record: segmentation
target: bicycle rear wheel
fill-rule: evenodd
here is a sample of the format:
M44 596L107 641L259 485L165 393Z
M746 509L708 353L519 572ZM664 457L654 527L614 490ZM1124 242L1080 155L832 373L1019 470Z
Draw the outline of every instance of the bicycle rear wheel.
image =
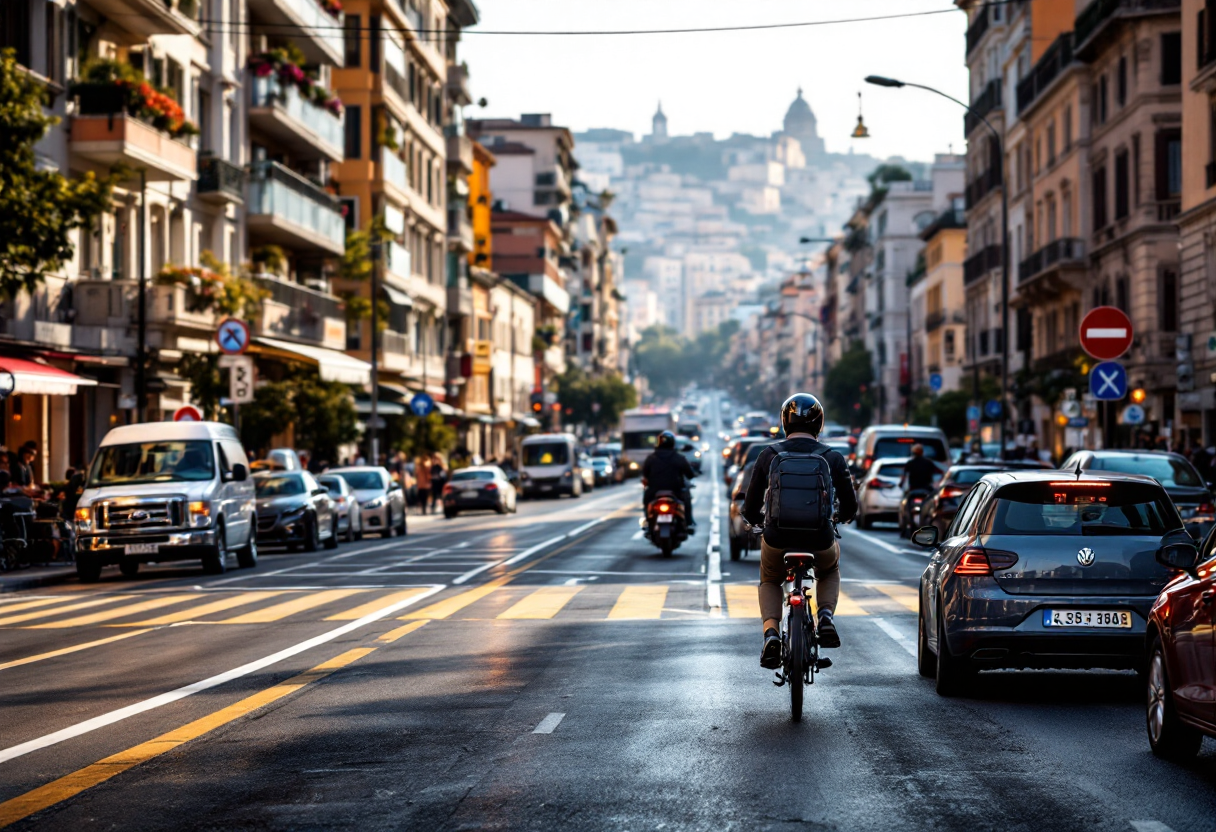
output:
M792 721L797 722L801 720L803 707L806 648L806 633L803 613L800 607L791 606L787 615L786 628L786 644L787 648L786 667L787 682L790 692Z

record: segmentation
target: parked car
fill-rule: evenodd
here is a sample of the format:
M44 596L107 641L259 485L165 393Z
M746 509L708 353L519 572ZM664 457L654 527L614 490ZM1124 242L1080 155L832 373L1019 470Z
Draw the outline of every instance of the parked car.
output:
M133 578L142 563L200 559L205 573L224 573L231 552L243 568L257 565L255 493L245 452L232 426L213 422L155 422L114 428L105 436L93 460L74 513L77 538L76 569L81 581L95 582L106 565L119 565L122 575Z
M728 487L733 483L745 461L750 448L757 443L770 444L777 438L767 434L759 434L759 435L740 437L733 446L731 455L725 463L726 470L725 481Z
M908 458L885 458L873 462L859 486L857 495L859 505L857 524L860 529L870 529L875 521L896 521L904 493L899 486Z
M582 479L585 493L590 493L596 485L595 474L591 464L591 458L586 452L581 452L577 455L578 467L578 472Z
M316 476L317 482L328 490L335 504L338 532L346 542L353 542L362 538L361 510L353 489L342 477L329 473Z
M571 495L574 499L582 496L585 488L577 457L577 442L573 434L561 433L537 434L524 438L521 443L521 480L524 497Z
M1178 572L1153 603L1146 629L1145 642L1148 657L1147 682L1147 725L1150 747L1157 756L1181 761L1195 756L1200 750L1203 736L1216 737L1216 642L1212 639L1216 625L1216 608L1212 600L1216 595L1216 530L1212 530L1199 549L1188 541L1178 540L1159 549L1155 555L1161 564Z
M339 540L335 503L328 490L306 471L262 471L253 476L257 494L258 540L263 543L286 545L290 552L302 548L306 551L316 551L323 542L327 549L337 548Z
M922 503L920 515L920 526L935 526L943 538L954 518L962 500L983 477L1006 469L999 465L976 464L972 465L959 464L949 467L937 485L937 489Z
M1107 471L1151 476L1163 485L1178 509L1192 538L1203 541L1216 523L1216 509L1211 491L1202 477L1187 459L1179 454L1153 451L1083 450L1073 454L1060 466L1061 470L1073 471L1079 463L1083 471Z
M865 428L859 436L853 453L849 459L855 476L860 483L876 459L887 459L910 457L912 444L921 444L924 449L924 455L944 469L950 461L946 437L942 429L931 427L900 425L877 425Z
M501 469L496 466L478 466L455 471L443 489L442 496L444 516L449 519L456 517L461 511L478 510L492 510L502 514L517 511L517 492Z
M918 663L920 674L936 678L940 695L964 693L977 670L992 668L1144 668L1146 625L1156 597L1174 574L1154 557L1160 548L1178 541L1190 542L1178 513L1164 488L1151 477L1094 472L1081 476L1059 471L1011 471L986 475L971 489L943 539L933 525L916 530L911 540L932 550L920 583Z
M342 477L351 487L360 506L361 524L364 533L379 532L382 537L388 538L396 534L405 535L408 531L404 490L399 483L393 480L386 468L375 466L351 466L330 469L325 473Z
M286 448L277 448L269 451L264 459L257 460L251 463L251 470L256 471L297 471L305 469L298 454L294 449Z

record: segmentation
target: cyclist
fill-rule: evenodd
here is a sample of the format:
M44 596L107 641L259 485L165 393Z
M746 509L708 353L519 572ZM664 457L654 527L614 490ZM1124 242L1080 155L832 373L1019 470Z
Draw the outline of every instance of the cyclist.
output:
M787 574L784 562L785 551L807 551L806 540L818 539L822 544L811 550L815 556L816 601L818 609L819 644L826 648L840 647L840 639L832 619L840 593L839 551L830 514L817 520L828 527L808 532L782 530L766 508L774 465L780 454L788 454L808 464L825 468L839 506L839 522L849 522L855 517L858 505L847 463L841 454L817 440L825 419L824 408L816 397L808 393L796 393L783 403L780 415L786 439L764 449L757 458L741 514L751 525L764 527L761 548L759 601L764 633L761 666L770 669L780 668L782 644L779 632L783 601L782 587ZM807 495L806 503L812 502L821 492ZM786 493L790 486L783 485L781 490Z
M695 523L693 519L691 493L687 483L696 475L688 460L676 450L676 438L673 432L666 430L659 435L655 451L644 462L642 472L642 483L644 487L644 506L648 506L659 491L670 491L681 499L685 507L685 519L689 534L695 530Z

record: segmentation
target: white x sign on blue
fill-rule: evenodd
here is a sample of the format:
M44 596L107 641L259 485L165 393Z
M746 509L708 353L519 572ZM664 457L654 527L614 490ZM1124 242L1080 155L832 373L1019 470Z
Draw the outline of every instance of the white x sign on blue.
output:
M1122 365L1115 361L1100 362L1092 368L1089 375L1090 383L1090 391L1096 400L1110 401L1121 400L1126 396L1128 386L1126 370Z

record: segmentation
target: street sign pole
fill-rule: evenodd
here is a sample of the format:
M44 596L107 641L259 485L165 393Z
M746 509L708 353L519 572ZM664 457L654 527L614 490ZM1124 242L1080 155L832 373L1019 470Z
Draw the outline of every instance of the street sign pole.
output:
M372 245L371 295L370 336L370 364L371 412L368 424L369 438L369 464L374 466L379 464L379 444L378 427L380 423L378 412L378 310L379 273L383 259L383 241L377 233Z

